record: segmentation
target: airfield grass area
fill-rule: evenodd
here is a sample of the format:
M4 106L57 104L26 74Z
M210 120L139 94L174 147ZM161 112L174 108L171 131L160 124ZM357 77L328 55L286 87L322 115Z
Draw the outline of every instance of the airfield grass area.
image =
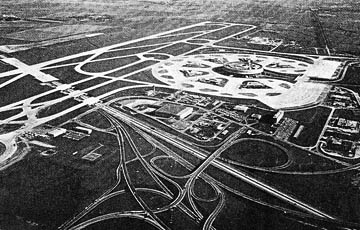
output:
M41 62L49 61L54 59L59 58L76 53L87 51L94 48L93 44L88 43L88 39L80 39L78 40L72 41L58 44L50 46L45 49L36 47L28 50L21 51L14 53L14 57L22 61L27 64L35 64Z
M216 31L203 35L196 37L196 39L205 39L214 40L218 40L231 35L235 35L235 34L251 28L251 26L245 25L234 25L221 30Z
M117 81L112 82L103 86L95 88L95 89L88 91L88 94L92 96L99 96L117 89L126 87L130 86L139 85L139 83L128 82L126 81L117 80Z
M74 85L75 88L79 90L84 90L94 86L96 86L100 84L110 80L110 79L100 77L96 77L96 78L86 81L79 83Z
M153 51L150 53L156 53L169 54L175 56L188 52L197 48L202 47L199 45L189 44L181 42L180 43L176 43L172 45L159 49Z
M37 116L41 118L57 114L66 109L77 105L81 103L77 101L72 98L68 98L70 99L67 99L52 105L47 107L43 109L38 112Z
M66 84L72 83L88 78L89 76L82 74L81 74L74 70L74 66L66 66L62 67L44 70L43 72L49 74L58 79L63 83Z
M45 69L48 68L64 65L74 64L75 65L77 63L82 62L86 60L92 56L90 55L86 55L82 56L75 58L64 61L56 62L58 63L51 64L45 67Z
M84 25L78 24L79 25L74 24L76 25L62 25L42 28L36 29L31 29L8 34L5 36L12 39L15 39L29 41L39 41L48 40L60 37L68 36L76 34L87 33L102 30L110 27L108 27L103 26L99 25L90 25L82 24Z
M0 84L2 84L8 81L9 80L10 80L18 75L11 75L9 76L5 76L0 78Z
M108 75L108 76L117 77L121 77L128 74L132 73L132 72L140 70L148 67L157 63L159 62L157 61L151 60L147 60L136 64L131 65L120 70L113 72L109 74Z
M38 81L33 77L29 75L27 75L1 88L0 93L0 106L2 106L20 101L28 98L45 92L51 89L50 87L40 85L40 82Z
M0 62L0 73L9 71L17 69L17 68L11 65L4 63Z
M1 124L0 127L0 134L5 134L10 132L15 131L21 127L23 125L21 124Z
M220 29L224 27L223 25L213 24L207 24L205 25L200 26L196 26L189 28L180 30L175 32L170 33L166 33L165 35L162 36L177 35L177 34L192 33L202 31L206 31Z
M33 104L42 103L53 100L58 99L65 96L66 95L58 91L55 91L55 92L47 94L41 97L39 97L33 101Z
M132 63L141 59L135 56L128 56L130 57L116 58L96 61L88 63L83 66L82 65L82 70L92 73L97 73L109 71L115 69Z
M85 112L91 109L90 107L84 105L80 108L66 114L49 121L46 124L54 126L57 126L68 121L68 120L72 119L77 116L84 113Z
M14 110L1 111L0 114L0 120L4 120L22 112L22 109L12 109Z
M160 81L156 78L153 75L151 70L145 70L140 72L139 72L135 74L129 76L124 79L126 79L138 81L152 83L165 85L166 84Z
M140 46L147 46L159 44L166 43L174 42L189 38L190 38L200 33L192 33L190 34L183 34L171 36L155 38L146 39L144 40L132 43L119 47L120 48L126 48Z
M103 53L95 58L95 60L100 59L111 58L124 56L133 55L151 50L160 47L160 45L154 45L152 46L140 47L130 48L115 50L110 51Z

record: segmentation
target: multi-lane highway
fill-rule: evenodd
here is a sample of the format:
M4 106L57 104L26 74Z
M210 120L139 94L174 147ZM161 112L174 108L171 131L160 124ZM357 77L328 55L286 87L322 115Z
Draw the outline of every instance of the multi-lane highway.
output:
M214 157L214 159L209 160L208 164L209 163L221 170L242 180L272 195L303 210L318 217L335 220L336 218L289 195L259 180L252 177L246 173L237 169L235 169L219 161ZM122 112L108 106L103 106L102 109L108 113L116 117L125 123L134 125L143 130L147 132L151 131L152 135L154 135L161 138L171 144L193 154L199 158L204 160L208 158L207 154L197 149L192 148L192 146L188 146L172 136L152 126L141 121L139 121Z

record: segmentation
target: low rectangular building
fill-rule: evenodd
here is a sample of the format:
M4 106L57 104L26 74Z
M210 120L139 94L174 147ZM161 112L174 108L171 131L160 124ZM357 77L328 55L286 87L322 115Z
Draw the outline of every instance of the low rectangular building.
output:
M236 105L234 108L234 110L241 111L245 113L248 111L249 107L248 107L244 105Z
M75 128L77 131L84 132L89 135L92 133L92 129L87 128L79 126L76 126Z
M169 117L174 117L177 119L183 119L187 117L192 114L194 108L176 104L170 103L164 103L160 108L155 111L155 115L157 116L171 118Z
M66 133L67 131L66 129L62 128L56 128L54 129L53 129L47 133L48 135L54 138Z

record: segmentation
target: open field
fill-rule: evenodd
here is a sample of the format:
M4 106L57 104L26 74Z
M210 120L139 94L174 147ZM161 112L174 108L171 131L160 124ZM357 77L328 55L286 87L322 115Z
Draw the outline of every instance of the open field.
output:
M58 91L51 93L38 98L33 101L34 104L39 103L41 103L53 100L58 99L65 96L64 94Z
M161 49L158 49L151 52L154 53L160 53L169 54L174 56L178 56L179 55L190 51L197 48L202 47L200 46L191 44L181 43L176 43L174 44L169 46Z
M330 108L318 107L315 114L307 121L305 122L301 122L298 124L304 125L304 129L301 134L298 138L290 138L290 141L299 145L304 146L312 146L316 144L317 140L323 129L326 122L329 117L330 113Z
M83 90L97 85L105 82L109 80L109 79L98 77L96 78L91 80L76 84L74 86L76 89Z
M57 126L65 122L66 122L71 119L87 111L91 108L87 106L84 106L78 109L68 113L62 116L56 118L46 123L47 124L54 126Z
M153 76L151 70L145 70L138 73L131 75L125 78L127 79L139 81L151 83L166 85L166 84L160 81Z
M41 86L37 80L33 77L29 75L27 75L14 82L11 83L1 88L0 93L0 106L2 106L16 102L39 94L47 91L51 88L46 86Z
M106 129L111 128L111 125L102 114L96 111L93 111L89 113L84 115L79 118L82 123L88 124L94 127L101 129Z
M145 68L155 64L159 62L158 61L148 60L135 64L131 65L122 69L109 74L107 75L114 77L121 77L121 76L129 74L135 71L137 71Z
M74 66L64 66L66 67L62 67L44 70L44 72L53 76L57 78L63 82L64 83L71 83L82 80L89 77L87 75L81 74L74 70Z
M359 72L360 68L359 66L349 66L346 72L345 73L344 79L341 82L340 80L340 84L345 84L355 86L355 85L358 86L360 85L360 76Z
M95 58L97 59L101 59L118 57L132 55L147 51L154 49L155 49L160 46L159 45L155 45L153 46L149 46L137 48L132 48L117 50L107 52L100 55Z
M103 86L99 87L88 92L90 96L98 96L111 91L114 90L125 87L130 86L137 85L137 83L128 82L119 80L114 82L113 82Z
M80 104L80 102L76 101L71 98L63 101L50 106L46 108L39 111L38 116L39 117L45 117L49 116L54 115L62 111L67 108L69 108L76 105Z
M286 152L281 148L269 142L266 142L260 139L256 140L255 139L243 140L240 139L237 143L233 145L224 152L222 153L221 157L230 160L240 163L253 166L268 167L272 167L279 166L286 163L288 157Z
M105 29L110 28L108 27L100 26L92 25L94 26L88 25L62 25L60 26L48 27L44 28L36 29L25 30L20 32L10 33L7 34L6 37L13 39L29 41L38 41L49 40L54 38L63 37L76 34L85 33L104 30Z
M12 110L4 111L0 112L0 120L4 120L21 112L23 110L19 109L14 109L16 110Z
M88 63L83 66L82 65L82 70L92 73L104 72L117 68L127 65L139 60L140 59L134 56L129 56L131 57L120 58L116 58L107 60L99 61Z
M275 183L280 187L291 194L296 195L303 200L327 212L340 217L348 221L356 222L359 218L360 212L358 204L359 196L358 190L359 188L351 184L352 177L357 173L353 170L345 173L341 173L322 175L302 176L304 175L282 175L274 174L268 175L258 172L252 172L255 174L268 181Z
M158 169L163 171L168 174L174 176L185 176L189 174L190 173L188 169L187 169L178 162L173 158L166 157L162 157L154 160L153 163Z
M16 69L16 68L10 65L3 63L0 62L0 73L5 72Z

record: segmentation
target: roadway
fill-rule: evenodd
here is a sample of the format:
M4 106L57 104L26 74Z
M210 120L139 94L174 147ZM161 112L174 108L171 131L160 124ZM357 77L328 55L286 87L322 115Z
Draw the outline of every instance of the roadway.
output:
M221 170L242 180L254 186L259 189L264 191L276 197L301 209L305 211L318 217L334 220L336 220L336 218L329 215L287 194L280 191L275 188L260 181L250 176L246 173L239 170L236 170L229 166L217 160L216 161L216 157L211 157L203 167L207 164L210 164ZM207 159L208 155L201 151L197 149L192 148L192 146L186 145L177 139L168 134L156 129L156 128L142 122L134 119L126 114L107 106L103 106L102 109L106 112L116 117L122 121L127 124L131 124L147 132L151 131L150 132L154 135L164 140L173 145L193 154L202 160ZM198 170L201 171L201 168Z

